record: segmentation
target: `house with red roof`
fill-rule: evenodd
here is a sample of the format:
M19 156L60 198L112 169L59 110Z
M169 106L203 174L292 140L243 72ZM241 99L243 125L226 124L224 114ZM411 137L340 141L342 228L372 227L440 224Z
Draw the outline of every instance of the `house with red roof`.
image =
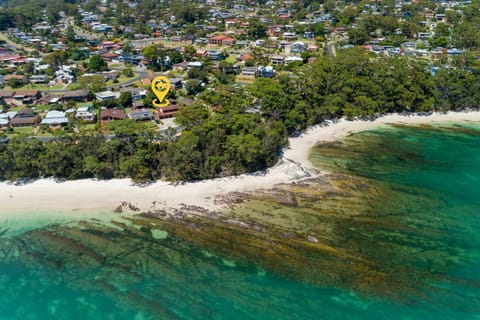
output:
M213 36L208 39L210 45L234 45L237 39L223 35L216 35L218 36Z

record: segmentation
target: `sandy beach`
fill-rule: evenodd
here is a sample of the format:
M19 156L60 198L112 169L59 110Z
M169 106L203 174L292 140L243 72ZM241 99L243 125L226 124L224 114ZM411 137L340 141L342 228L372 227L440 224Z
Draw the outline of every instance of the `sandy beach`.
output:
M136 186L128 179L117 179L105 181L81 180L62 182L56 182L52 179L43 179L19 186L5 182L0 182L0 212L6 212L24 209L51 209L69 211L107 209L112 210L119 206L121 202L131 203L143 211L150 210L155 202L157 206L178 207L183 204L200 206L211 209L217 209L220 205L215 203L215 198L232 192L251 191L258 188L267 188L279 183L286 183L303 179L319 174L312 166L308 159L309 150L319 142L339 139L349 134L373 128L382 125L395 123L410 124L456 121L465 121L480 122L480 112L456 113L451 112L447 114L434 114L427 116L412 116L390 115L379 118L374 121L353 121L341 120L328 126L316 126L308 129L300 137L290 138L290 145L285 151L279 162L273 167L263 172L197 182L178 184L160 181L144 187Z

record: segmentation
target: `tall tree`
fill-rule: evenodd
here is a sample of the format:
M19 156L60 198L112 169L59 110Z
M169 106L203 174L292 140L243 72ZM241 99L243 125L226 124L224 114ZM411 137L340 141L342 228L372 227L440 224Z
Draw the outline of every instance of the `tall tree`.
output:
M104 71L108 69L108 65L106 62L100 55L96 54L91 57L88 64L88 69L93 72L95 72Z

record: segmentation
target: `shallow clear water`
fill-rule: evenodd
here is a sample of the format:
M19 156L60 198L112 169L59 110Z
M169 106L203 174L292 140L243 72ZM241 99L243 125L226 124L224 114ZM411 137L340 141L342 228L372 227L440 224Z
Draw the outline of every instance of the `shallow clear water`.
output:
M51 233L42 231L0 238L0 319L279 319L480 319L480 130L480 125L464 124L420 128L386 127L351 136L341 144L314 148L311 158L319 165L362 177L386 190L388 197L372 205L365 214L382 222L366 224L354 219L349 225L337 230L344 243L358 250L369 250L366 256L383 261L386 270L393 265L400 266L405 274L414 277L424 274L427 284L423 283L417 288L413 299L396 299L378 294L367 295L341 286L313 285L296 281L285 275L266 272L251 263L234 261L170 236L163 239L147 239L139 237L134 231L124 232L109 231L82 233L74 231L83 227L68 222L65 230L53 225ZM413 294L399 286L397 296L408 296ZM103 253L108 259L101 260L95 252ZM9 220L9 228L15 224L15 220ZM61 237L67 233L69 241Z

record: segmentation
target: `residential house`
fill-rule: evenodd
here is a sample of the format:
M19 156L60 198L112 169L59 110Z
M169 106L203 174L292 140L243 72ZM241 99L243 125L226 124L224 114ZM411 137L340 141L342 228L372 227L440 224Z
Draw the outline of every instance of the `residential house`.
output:
M290 45L290 41L286 40L281 40L279 43L281 49L285 49L286 47Z
M311 52L316 51L319 49L319 46L313 43L310 43L307 48L307 51Z
M204 28L207 33L212 33L217 31L218 29L218 27L214 25L209 25L205 27Z
M275 75L275 71L274 67L270 66L265 66L267 67L261 66L260 65L257 69L256 76L258 77L269 78L273 78Z
M171 89L175 90L182 89L183 85L183 78L170 78Z
M112 50L116 45L114 41L103 41L100 45L101 49L110 50Z
M104 91L95 93L95 96L97 100L101 101L105 101L114 99L118 99L120 96L120 92L114 92L107 90L108 91Z
M123 54L122 56L118 57L119 62L127 64L139 65L141 62L143 58L143 56L141 55Z
M120 93L126 92L130 92L133 101L145 99L147 95L147 90L146 90L142 88L131 87L128 87L120 89Z
M0 113L0 127L4 127L8 126L9 123L11 119L13 119L17 114L17 112L15 111L11 111L4 113Z
M8 84L8 82L12 79L14 79L23 84L27 83L27 79L25 75L9 74L8 74L4 76L4 82Z
M446 14L436 14L435 17L436 21L439 22L445 23L447 19L446 18Z
M215 50L209 50L207 53L208 58L211 60L219 60L223 59L223 56L222 52Z
M285 58L285 64L287 65L294 62L303 62L303 59L300 57L294 56L290 56Z
M308 39L312 39L316 36L315 35L313 32L309 31L305 31L303 35L304 38Z
M172 102L167 106L162 108L157 108L156 112L157 114L158 119L165 119L175 117L175 116L178 111L180 107L181 106L174 101L170 101Z
M96 116L94 112L92 112L92 106L83 106L78 108L75 115L75 119L80 120L82 120L88 122L94 122Z
M252 54L246 53L248 54L243 54L239 56L238 60L244 62L248 60L254 60L255 58Z
M12 99L15 92L14 91L0 90L0 99Z
M41 98L41 92L37 90L17 90L13 95L13 99L14 99L24 104L31 104L35 102L40 98Z
M285 57L284 56L274 55L272 56L271 57L271 64L274 65L284 65L285 61Z
M111 80L117 79L119 77L120 73L120 72L116 70L112 70L110 71L106 71L98 73L98 75L100 75L104 77L106 81Z
M56 44L50 43L49 45L51 46L54 51L64 50L66 49L66 45L62 43L54 43Z
M35 84L40 83L46 83L48 78L47 75L32 75L30 78L30 82Z
M61 97L57 96L53 94L48 93L40 98L36 103L38 105L46 105L59 103Z
M157 120L157 116L149 110L147 109L141 109L133 111L127 115L131 120L138 121Z
M306 45L305 43L300 41L297 41L292 44L292 52L297 53L301 53L305 51L306 49Z
M92 23L91 26L91 28L93 31L106 33L112 30L112 26L105 24L96 24Z
M74 90L76 91L71 91L65 92L61 98L61 102L65 103L66 102L70 101L81 102L86 102L90 100L90 94L89 90Z
M100 114L100 120L102 125L112 122L112 121L123 120L127 118L127 116L123 110L115 108L111 109L106 109L101 111Z
M186 67L187 67L187 70L189 70L193 68L201 68L199 69L203 68L203 62L197 61L192 61L194 62L189 62Z
M38 119L39 119L38 115L34 113L34 111L30 108L25 108L17 113L10 121L10 126L13 127L17 127L32 126L37 123Z
M195 56L199 58L202 57L206 57L208 53L206 50L203 50L197 49L195 55Z
M221 69L219 64L219 68L220 68L223 73L230 74L239 74L240 72L240 64L236 63L232 65L229 64L221 66Z
M245 76L255 76L256 72L257 72L257 68L255 67L244 67L242 70L241 74Z
M199 38L198 38L194 40L194 44L199 45L204 45L208 43L208 39L206 38L201 37Z
M106 62L112 62L112 60L118 60L120 56L121 55L114 52L104 52L106 53L102 53L101 56Z
M185 70L188 63L189 62L183 61L182 62L175 64L172 65L172 69L175 70L181 70L183 72Z
M295 32L284 32L283 34L283 38L286 40L294 40L298 37L297 36Z
M13 63L16 61L21 61L22 59L26 59L25 57L17 54L6 53L4 54L0 54L0 63L5 63L5 64L9 63Z
M225 29L233 28L237 23L238 21L235 19L228 19L226 20L225 21Z
M67 117L65 112L54 110L50 111L49 111L41 122L40 124L49 126L52 128L57 128L66 125L69 121Z
M208 43L212 45L226 45L230 46L235 44L236 40L235 38L230 37L223 35L216 35L218 36L213 36L209 38L208 39Z
M249 45L249 41L245 40L240 40L242 41L237 41L235 45L237 47L247 47Z
M50 81L48 85L64 84L62 85L72 83L75 78L75 77L71 69L67 66L62 66L60 69L55 72L55 78Z

